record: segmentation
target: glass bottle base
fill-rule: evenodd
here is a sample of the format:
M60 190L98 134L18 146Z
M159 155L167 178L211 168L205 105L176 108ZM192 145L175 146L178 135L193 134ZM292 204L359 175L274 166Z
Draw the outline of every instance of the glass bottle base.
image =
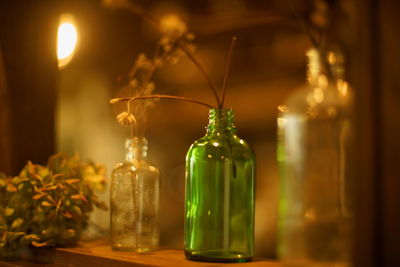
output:
M231 251L216 250L198 251L189 251L185 250L185 256L187 260L197 261L210 262L216 262L237 263L241 263L248 262L252 260L252 257L248 256L245 255L239 252Z
M113 251L114 250L117 251L132 252L143 253L156 250L154 249L156 248L144 247L139 247L123 246L115 245L111 247Z

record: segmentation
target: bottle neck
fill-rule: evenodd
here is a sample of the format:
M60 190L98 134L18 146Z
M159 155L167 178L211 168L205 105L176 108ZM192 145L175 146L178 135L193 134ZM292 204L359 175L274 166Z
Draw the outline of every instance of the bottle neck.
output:
M345 79L344 55L338 47L334 47L334 48L327 51L321 51L314 48L308 50L307 53L308 60L307 71L307 79L309 84L313 87L319 89L325 90L330 86L331 88L335 88L341 95L345 96L348 94L349 86Z
M344 80L346 80L345 75L346 70L345 69L345 57L342 50L341 50L339 46L335 45L329 52L328 50L327 56L327 60L329 64L332 75L335 81Z
M340 96L344 97L348 97L349 95L350 87L346 79L345 58L345 57L341 49L337 46L335 46L328 54L328 60L330 67L333 79L333 80L340 95Z
M127 139L125 144L126 152L125 160L128 161L138 160L147 158L147 139L143 137L135 137Z
M313 86L320 87L323 89L327 87L328 80L326 64L323 53L318 50L315 48L310 48L306 53L308 59L307 70L307 80L309 84Z
M232 109L210 109L209 114L209 122L207 128L207 133L235 133L236 129L234 125L234 113Z

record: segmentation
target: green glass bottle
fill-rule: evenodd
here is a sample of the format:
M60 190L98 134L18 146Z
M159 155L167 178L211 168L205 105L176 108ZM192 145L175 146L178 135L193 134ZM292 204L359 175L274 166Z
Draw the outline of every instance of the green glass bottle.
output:
M231 109L211 109L209 113L209 122L206 135L192 144L187 154L186 165L185 226L185 254L187 259L203 261L228 262L245 262L252 259L254 247L254 169L255 163L253 151L245 141L235 135L234 114Z

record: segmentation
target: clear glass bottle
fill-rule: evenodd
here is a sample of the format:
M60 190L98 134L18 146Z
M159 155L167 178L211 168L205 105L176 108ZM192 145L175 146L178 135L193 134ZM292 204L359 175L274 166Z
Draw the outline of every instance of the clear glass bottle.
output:
M206 135L193 143L187 154L186 163L185 220L185 254L187 259L203 261L244 262L251 260L253 255L254 239L254 153L245 141L236 136L234 124L234 112L230 109L211 109L209 113L209 122Z
M316 49L312 49L307 52L308 60L308 82L306 87L291 94L285 105L279 107L278 124L278 138L277 157L280 172L279 237L278 253L283 266L310 267L333 267L351 266L352 228L353 224L352 209L352 177L350 173L351 167L349 163L351 123L351 95L348 85L343 79L344 70L339 55L333 52L325 53L321 52Z
M110 199L111 214L110 218L111 236L111 246L113 250L143 252L156 249L159 243L159 229L158 225L159 207L159 169L151 164L147 161L147 140L144 138L134 137L126 141L126 162L117 164L113 171L112 176Z

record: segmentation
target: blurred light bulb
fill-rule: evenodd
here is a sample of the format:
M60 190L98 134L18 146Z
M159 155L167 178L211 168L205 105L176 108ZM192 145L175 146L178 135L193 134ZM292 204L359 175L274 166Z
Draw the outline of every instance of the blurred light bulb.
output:
M57 49L58 65L59 69L64 68L71 60L74 54L78 41L78 33L75 25L74 24L74 20L73 15L63 14L60 19L60 23L58 28Z

